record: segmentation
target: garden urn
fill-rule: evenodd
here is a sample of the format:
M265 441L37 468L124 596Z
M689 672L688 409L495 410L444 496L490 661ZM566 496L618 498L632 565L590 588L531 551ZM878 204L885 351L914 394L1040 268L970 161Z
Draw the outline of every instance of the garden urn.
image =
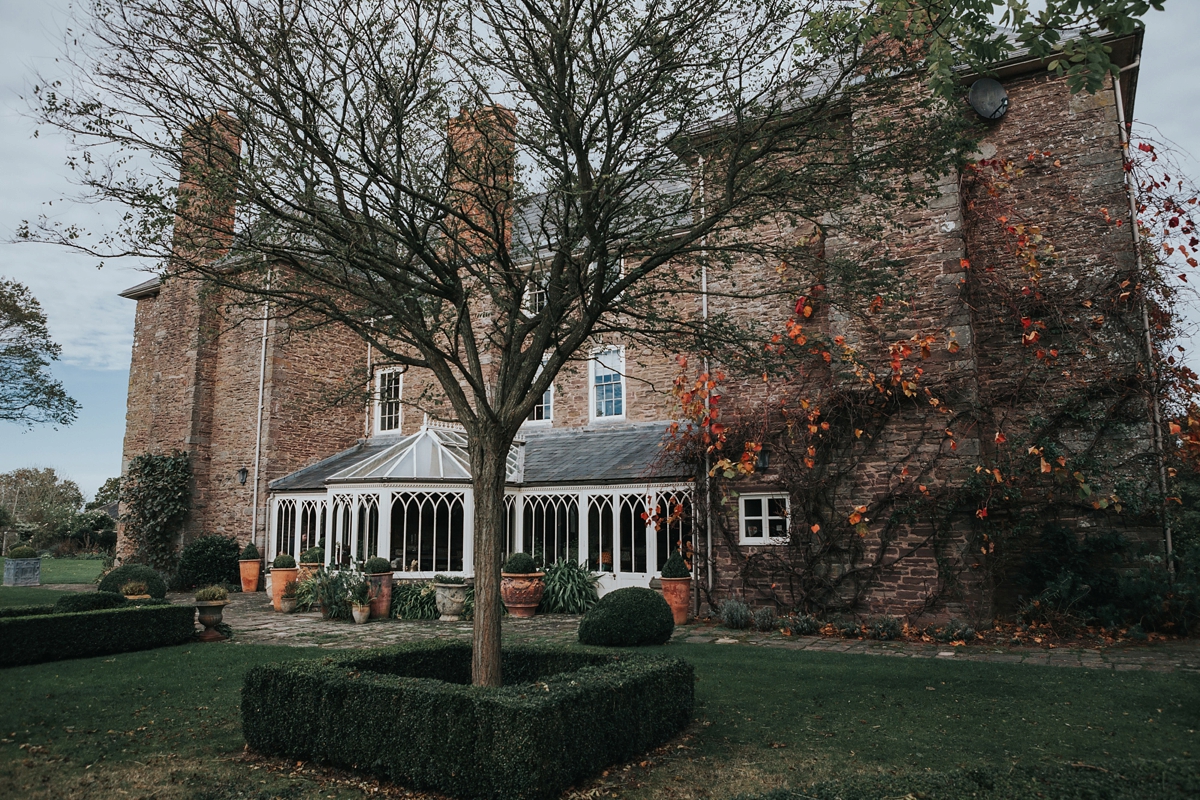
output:
M259 580L261 575L262 563L260 559L255 559L251 560L239 560L239 568L242 591L246 593L257 591Z
M278 612L282 612L282 599L286 585L290 582L296 581L298 572L296 567L285 568L283 567L274 567L271 571L272 592L274 609Z
M281 609L282 613L291 613L295 611L297 601L295 596L284 596L281 600Z
M223 608L229 601L223 600L216 601L195 601L199 620L206 630L199 635L199 640L205 642L220 641L226 637L216 630L216 626L222 622Z
M40 571L41 557L27 558L17 558L7 557L4 563L3 586L40 586Z
M691 577L681 578L674 578L660 577L662 594L671 609L676 626L687 623L691 602L691 587L692 581Z
M436 605L440 615L439 621L461 621L467 597L468 585L464 583L445 584L441 583L435 583L436 597Z
M366 604L355 604L351 606L352 616L355 624L363 624L367 622L370 616L371 608L370 603Z
M368 574L367 577L371 585L370 618L389 618L391 613L391 604L393 580L392 571L382 573Z
M534 616L544 593L544 572L522 573L502 573L501 594L505 606L511 616L518 618L529 618Z

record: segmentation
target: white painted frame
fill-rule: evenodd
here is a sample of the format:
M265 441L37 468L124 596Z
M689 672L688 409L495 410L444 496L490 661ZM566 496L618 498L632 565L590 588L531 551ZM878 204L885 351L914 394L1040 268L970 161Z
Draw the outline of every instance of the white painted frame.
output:
M786 544L790 538L790 498L788 493L758 493L740 494L739 499L739 516L738 520L739 532L739 543L743 545L773 545ZM763 504L763 513L753 518L762 520L764 525L764 536L758 537L747 537L746 532L746 523L747 519L746 506L746 500L761 500ZM769 515L769 504L770 500L783 500L785 513L782 518L788 534L782 537L774 537L766 535L769 530L769 520L779 518Z
M593 350L589 356L588 383L588 406L589 422L624 421L628 415L628 383L626 373L625 345L610 345ZM599 363L597 359L601 355L613 352L617 352L619 359L619 365L617 371L620 377L622 411L621 415L611 415L597 416L596 411L596 368Z
M376 370L374 378L374 383L372 419L372 434L399 434L403 426L404 412L402 399L403 395L405 367L384 367ZM383 376L392 374L399 375L399 390L397 398L398 410L398 418L396 427L385 431L381 429L383 400L382 391Z

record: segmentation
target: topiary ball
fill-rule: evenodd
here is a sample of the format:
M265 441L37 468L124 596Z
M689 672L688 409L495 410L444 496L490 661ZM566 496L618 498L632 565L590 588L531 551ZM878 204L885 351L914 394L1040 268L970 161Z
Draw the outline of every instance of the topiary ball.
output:
M148 594L155 598L164 598L167 591L166 584L158 572L149 566L138 564L126 564L111 571L103 577L98 587L99 591L119 594L121 587L130 582L141 582L146 584Z
M11 549L7 557L10 559L29 559L38 558L38 552L32 547L22 545Z
M272 567L276 569L289 569L296 568L296 562L294 557L286 553L277 555L272 564Z
M126 598L120 594L107 591L96 591L65 595L58 598L54 605L54 613L70 613L117 608L127 604Z
M517 574L531 574L537 572L535 562L531 556L522 552L517 552L510 555L504 563L502 567L502 573Z
M257 548L252 541L245 546L240 555L240 560L260 560L261 556Z
M613 646L629 646L660 645L666 643L671 637L674 627L673 615L668 604L659 593L648 588L628 587L611 592L602 597L584 616L579 627L579 641L586 645Z
M364 571L367 574L374 574L389 573L393 571L390 563L387 559L380 557L372 557L365 562Z

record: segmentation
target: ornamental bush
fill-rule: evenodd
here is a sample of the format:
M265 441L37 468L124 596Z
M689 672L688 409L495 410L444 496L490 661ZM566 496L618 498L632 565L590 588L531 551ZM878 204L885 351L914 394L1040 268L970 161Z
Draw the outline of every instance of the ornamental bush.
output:
M889 641L899 639L903 632L903 626L899 619L893 616L885 616L877 619L868 624L864 629L870 639Z
M763 632L767 632L775 630L778 626L776 612L774 608L769 606L765 606L754 611L753 616L753 624L756 630Z
M129 605L117 608L73 613L56 613L0 618L0 667L12 666L141 650L184 643L193 639L196 611L192 606L162 605Z
M65 595L57 599L54 605L54 613L69 613L109 609L125 606L128 602L122 594L108 591L96 591Z
M502 573L517 574L530 574L538 571L533 558L527 553L517 552L510 555L501 568Z
M252 749L267 754L363 770L412 788L438 791L459 798L546 799L559 796L563 789L615 763L625 762L670 739L690 722L694 699L694 669L682 660L619 652L543 647L515 647L502 650L503 688L470 686L471 647L465 642L420 642L323 659L312 659L259 666L245 674L241 705L244 737Z
M300 563L313 564L324 564L325 556L323 547L312 547L302 552L299 559ZM372 562L368 560L368 565Z
M650 589L639 587L628 587L605 594L584 616L579 626L579 642L589 645L625 647L629 646L660 645L666 643L670 638L674 628L674 618L669 606L661 594Z
M691 574L683 557L679 550L675 549L662 567L661 576L663 578L677 579L682 578L690 578Z
M126 564L111 571L102 578L98 587L99 591L105 592L120 593L120 588L127 583L133 581L146 583L148 593L155 598L164 598L167 590L166 583L158 573L151 567L140 564Z
M228 592L224 586L216 585L210 585L198 589L195 594L195 600L199 602L209 602L226 601L228 598Z
M32 547L21 545L11 549L7 557L10 559L27 559L38 558L38 552Z
M278 569L291 569L296 567L296 561L294 557L286 553L278 554L272 563L272 567Z
M436 619L440 616L436 606L436 591L432 582L397 581L393 586L391 613L394 618L410 620L421 620Z
M730 599L719 605L718 616L725 627L732 629L745 629L750 627L753 622L753 612L747 604L737 599Z
M187 545L180 555L176 580L178 587L182 589L192 589L197 587L218 584L240 584L240 575L238 563L240 555L236 540L232 537L210 535L198 538Z
M390 563L387 559L380 557L371 557L365 563L364 568L364 572L368 574L373 574L390 573L393 571Z
M600 576L573 559L562 559L545 568L544 592L537 610L542 613L584 614L596 604L599 598L597 588Z
M31 616L49 614L54 613L55 606L51 605L27 605L21 606L0 607L0 618Z
M239 560L261 560L261 555L257 548L252 541L245 546L240 555Z
M798 635L809 636L818 634L824 625L815 617L808 614L799 614L799 615L785 619L782 626L792 635Z

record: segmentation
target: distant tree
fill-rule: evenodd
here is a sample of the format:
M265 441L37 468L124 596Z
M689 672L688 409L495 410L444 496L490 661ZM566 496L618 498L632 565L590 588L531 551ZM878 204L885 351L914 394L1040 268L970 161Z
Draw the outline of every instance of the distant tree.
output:
M74 547L90 552L96 550L111 551L116 543L116 520L107 513L97 510L87 510L73 516L69 523L67 536Z
M58 539L69 534L71 523L75 515L83 507L83 496L76 482L60 478L53 469L22 468L0 475L0 504L18 524L31 534L35 547L48 547Z
M89 511L94 510L118 501L122 480L120 476L115 476L106 480L97 491L93 500L87 503L85 507Z
M68 396L62 384L51 376L48 370L50 362L58 359L61 349L49 336L46 317L39 304L26 286L15 281L0 280L0 421L16 422L27 427L43 423L69 425L77 417L78 403Z

